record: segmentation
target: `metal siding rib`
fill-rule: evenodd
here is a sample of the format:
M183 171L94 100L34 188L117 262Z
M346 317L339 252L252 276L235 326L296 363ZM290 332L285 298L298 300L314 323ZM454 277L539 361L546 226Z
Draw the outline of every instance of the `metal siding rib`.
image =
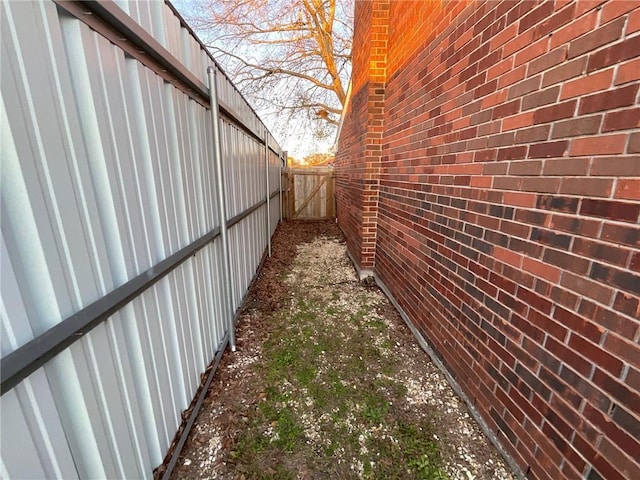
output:
M26 457L31 459L24 474L33 478L45 477L72 478L77 477L70 450L65 440L64 435L45 376L41 370L36 372L28 379L0 399L0 410L2 430L0 442L7 451L3 453L3 478L11 478L10 472L19 471L22 465L20 460ZM26 309L21 296L3 237L0 244L0 312L2 347L3 356L34 336L29 324Z

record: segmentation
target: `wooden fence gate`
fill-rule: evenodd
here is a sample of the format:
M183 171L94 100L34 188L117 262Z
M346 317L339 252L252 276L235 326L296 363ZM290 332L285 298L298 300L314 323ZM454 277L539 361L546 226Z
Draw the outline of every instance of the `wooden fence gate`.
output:
M326 219L335 217L335 179L333 169L326 167L309 167L307 168L289 168L283 171L283 215L287 220L300 219Z

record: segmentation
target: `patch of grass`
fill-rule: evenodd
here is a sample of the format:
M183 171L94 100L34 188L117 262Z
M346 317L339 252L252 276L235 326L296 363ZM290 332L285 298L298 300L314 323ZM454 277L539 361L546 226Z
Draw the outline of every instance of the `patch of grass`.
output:
M386 350L392 349L388 324L374 313L378 301L361 292L345 303L339 291L322 296L314 292L293 288L293 303L296 307L292 313L286 308L271 315L273 330L263 347L262 362L258 367L264 383L264 398L249 412L250 417L234 449L234 461L249 478L297 478L300 472L323 472L331 478L355 478L359 474L366 478L441 480L445 478L437 444L432 440L431 427L424 418L399 409L407 390L403 384L392 379L402 366L394 355L383 356L372 340L384 338L379 344Z
M418 423L407 423L401 422L398 426L399 437L403 446L404 453L408 458L408 465L414 469L418 475L418 478L426 480L437 480L446 479L447 475L441 468L441 461L440 452L437 444L433 439L431 425L422 422Z
M311 382L311 381L315 379L316 375L316 368L311 365L305 365L301 368L296 370L296 377L299 383L304 386L308 386Z
M325 455L327 455L329 457L333 456L336 451L337 450L339 445L336 443L331 442L329 446L326 446L323 450Z
M294 351L286 346L274 353L275 355L274 362L280 370L285 367L290 367L297 362L298 358L297 352L294 348Z
M369 326L379 332L385 332L388 328L388 327L385 321L381 319L376 317L369 321Z
M333 395L337 398L344 398L347 391L347 389L341 380L340 373L334 369L330 369L327 375L329 382L329 389Z
M286 409L281 411L278 417L276 430L277 436L274 436L273 442L275 446L280 448L287 452L293 452L298 442L303 440L304 430L298 422L296 416L294 416L290 410Z
M365 393L364 403L365 405L363 412L364 418L371 423L378 424L382 422L389 409L389 402L377 391Z
M241 455L245 458L244 459L253 457L254 455L264 451L268 447L269 441L267 438L261 435L247 435L241 437L236 448L232 452L232 457L237 458Z
M423 454L418 459L414 459L409 462L409 466L413 468L417 471L418 477L422 480L446 480L448 476L438 465L438 463L434 463L428 454Z
M383 438L379 436L374 436L369 439L368 444L369 450L378 453L377 460L371 468L371 478L387 478L394 479L411 478L423 480L446 480L448 476L441 466L442 462L438 446L430 436L431 426L418 421L417 424L408 424L403 421L394 421L391 426L392 434Z

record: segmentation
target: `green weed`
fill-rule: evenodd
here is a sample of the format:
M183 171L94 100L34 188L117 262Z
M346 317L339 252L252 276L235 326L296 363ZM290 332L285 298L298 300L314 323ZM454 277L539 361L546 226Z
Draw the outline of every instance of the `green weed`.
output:
M351 303L346 309L339 292L333 292L326 301L314 292L293 287L292 291L297 308L292 315L287 309L271 313L272 333L263 346L263 362L258 366L264 391L263 397L250 414L250 418L233 449L233 461L248 478L296 478L300 470L330 472L333 478L353 478L356 474L350 467L355 460L361 462L365 478L441 480L446 478L437 444L432 440L431 425L421 417L399 409L407 390L403 383L392 379L402 366L393 355L383 356L372 340L382 337L381 347L386 351L393 349L387 322L371 313L376 309L366 294L358 294L351 299ZM315 443L305 435L311 421L320 438L320 443Z

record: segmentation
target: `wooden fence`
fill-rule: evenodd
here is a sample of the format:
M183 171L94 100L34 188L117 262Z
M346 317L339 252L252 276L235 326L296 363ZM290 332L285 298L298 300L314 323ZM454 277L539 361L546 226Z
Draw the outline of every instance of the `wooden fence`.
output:
M289 168L283 171L283 217L289 220L300 219L321 219L334 218L336 210L335 205L335 179L332 167L309 167L307 168Z

